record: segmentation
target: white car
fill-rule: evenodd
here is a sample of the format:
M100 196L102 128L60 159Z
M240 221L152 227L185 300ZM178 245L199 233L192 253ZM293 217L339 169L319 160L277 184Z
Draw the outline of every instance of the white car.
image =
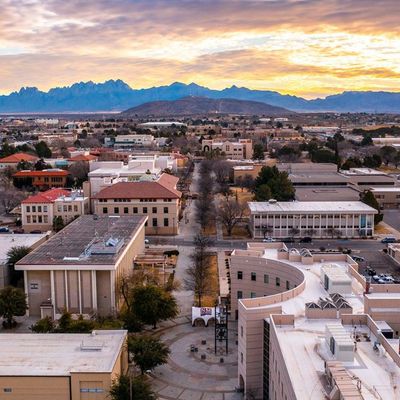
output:
M271 237L266 237L268 238L264 238L263 241L263 242L267 242L269 243L277 241L275 239Z
M150 242L150 240L146 238L145 237L144 242L145 244L149 244Z

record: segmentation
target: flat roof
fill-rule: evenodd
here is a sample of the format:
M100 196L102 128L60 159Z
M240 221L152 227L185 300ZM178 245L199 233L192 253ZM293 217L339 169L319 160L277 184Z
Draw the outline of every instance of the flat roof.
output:
M117 331L111 330L96 331L95 335L89 334L64 334L6 333L0 335L0 376L68 376L72 373L107 373L112 371L121 349L126 339L127 331L121 330Z
M301 212L318 213L346 212L363 213L377 213L377 210L359 201L295 201L291 202L248 202L248 205L252 213L266 213L270 212L291 213Z
M26 256L16 264L16 269L20 270L29 269L33 266L54 265L60 265L64 266L73 265L114 265L120 255L133 237L144 224L147 217L137 216L105 216L83 215L72 222L40 246Z
M10 249L14 247L24 246L31 247L45 238L47 235L46 233L38 234L19 234L7 233L5 234L0 234L0 263L5 263L7 260L7 254Z
M381 187L377 186L379 187L371 187L370 190L374 192L400 192L400 187L391 186L387 187Z
M349 186L342 187L334 186L297 186L295 196L296 196L296 200L301 201L358 201L360 196L360 192L354 188Z

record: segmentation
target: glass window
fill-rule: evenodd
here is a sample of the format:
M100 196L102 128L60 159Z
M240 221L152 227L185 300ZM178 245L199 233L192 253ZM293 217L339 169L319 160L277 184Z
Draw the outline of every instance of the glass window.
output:
M146 214L147 214L147 207L143 207L143 213Z
M152 213L155 214L157 213L157 207L152 207Z
M158 226L157 222L157 218L153 218L152 221L152 223L153 227L157 227Z
M129 210L128 207L124 207L124 214L128 214Z
M252 281L256 281L256 273L255 272L251 272L251 279Z
M114 207L114 214L119 214L119 207Z
M138 208L137 207L133 207L133 213L136 214L138 213Z
M168 207L164 207L164 212L166 215L169 211Z
M164 218L164 227L168 227L169 225L169 219L168 218Z
M43 216L44 220L44 223L48 223L48 216L46 215Z
M268 274L264 274L264 283L267 284L269 283L269 275Z
M290 285L289 281L286 281L286 289L289 290L290 289Z
M36 212L36 206L32 206L32 212Z
M78 212L78 206L76 205L74 205L74 212Z
M107 214L108 212L108 208L107 207L103 207L103 214Z
M243 295L242 291L237 291L237 297L238 299L242 299Z
M237 271L237 278L238 280L242 280L243 278L243 272L241 271Z
M29 212L30 212L30 206L26 206L26 211Z
M36 207L38 208L38 212L42 212L42 207L40 206Z
M280 278L278 277L276 277L276 286L280 286Z
M31 223L31 216L29 215L25 218L27 219L27 223Z
M255 298L256 296L256 292L251 292L250 296L251 298Z

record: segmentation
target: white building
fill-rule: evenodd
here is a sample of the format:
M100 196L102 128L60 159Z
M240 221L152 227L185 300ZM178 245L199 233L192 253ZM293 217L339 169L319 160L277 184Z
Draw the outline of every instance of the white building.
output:
M114 148L121 148L142 147L150 147L156 144L155 139L153 135L131 134L133 135L119 135L115 137Z
M268 202L248 202L251 214L250 221L250 228L254 238L262 238L269 236L278 238L293 237L305 237L309 236L314 237L350 237L373 236L374 232L374 216L377 212L377 210L359 201L309 202L277 202L275 199Z

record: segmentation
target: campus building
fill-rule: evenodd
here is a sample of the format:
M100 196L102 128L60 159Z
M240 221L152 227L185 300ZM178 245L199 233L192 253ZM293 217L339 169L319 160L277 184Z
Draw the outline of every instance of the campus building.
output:
M1 398L16 400L92 400L107 400L112 383L120 375L126 373L128 369L127 338L127 331L103 330L105 331L95 331L90 334L40 334L28 333L4 334L0 335L0 344L2 351L2 356L0 360L0 388Z
M181 192L176 189L178 178L174 176L163 173L157 181L139 182L119 182L109 187L105 188L95 195L93 199L94 205L94 213L98 215L139 215L148 217L145 227L146 234L161 235L171 235L178 234L179 215L181 203Z
M274 199L267 202L249 202L248 204L250 211L250 229L254 238L263 238L268 236L276 238L297 237L316 237L320 238L339 237L361 237L374 235L374 216L377 212L377 210L359 201L338 201L324 202L308 201L278 202Z
M235 142L227 141L222 141L222 139L204 139L202 142L202 151L205 152L217 151L217 150L226 155L226 158L239 160L246 159L251 159L253 156L253 143L251 139L240 139Z
M13 175L14 184L18 187L33 187L39 190L47 190L54 187L59 188L63 188L67 186L67 178L70 172L60 169L46 169L39 171L23 170L19 171Z
M21 206L21 215L22 227L25 232L38 231L47 231L52 230L54 217L61 217L63 221L64 225L66 225L79 216L89 213L90 204L89 199L80 191L71 191L63 189L53 188L44 192L40 192L22 201Z
M153 135L139 134L134 134L132 135L116 135L114 143L114 148L122 148L143 147L150 147L156 144L155 139Z
M0 170L9 167L13 168L17 168L18 164L21 162L35 163L37 162L39 158L37 156L26 153L17 153L1 158L0 159Z
M400 318L400 303L388 300L399 297L400 285L392 284L370 284L358 271L358 265L350 256L340 253L311 252L307 250L289 249L282 243L248 243L247 250L234 250L230 257L231 295L232 317L238 317L238 383L241 390L257 399L313 400L328 399L368 399L378 398L394 400L398 398L398 386L400 382L400 358L398 350L398 326L394 317Z
M14 269L24 271L24 282L29 306L28 314L39 318L48 315L56 320L65 308L72 313L89 317L95 315L107 316L113 314L119 310L120 302L118 291L118 283L122 277L131 273L136 256L144 251L144 226L147 218L138 216L101 216L85 215L78 218L18 262Z

